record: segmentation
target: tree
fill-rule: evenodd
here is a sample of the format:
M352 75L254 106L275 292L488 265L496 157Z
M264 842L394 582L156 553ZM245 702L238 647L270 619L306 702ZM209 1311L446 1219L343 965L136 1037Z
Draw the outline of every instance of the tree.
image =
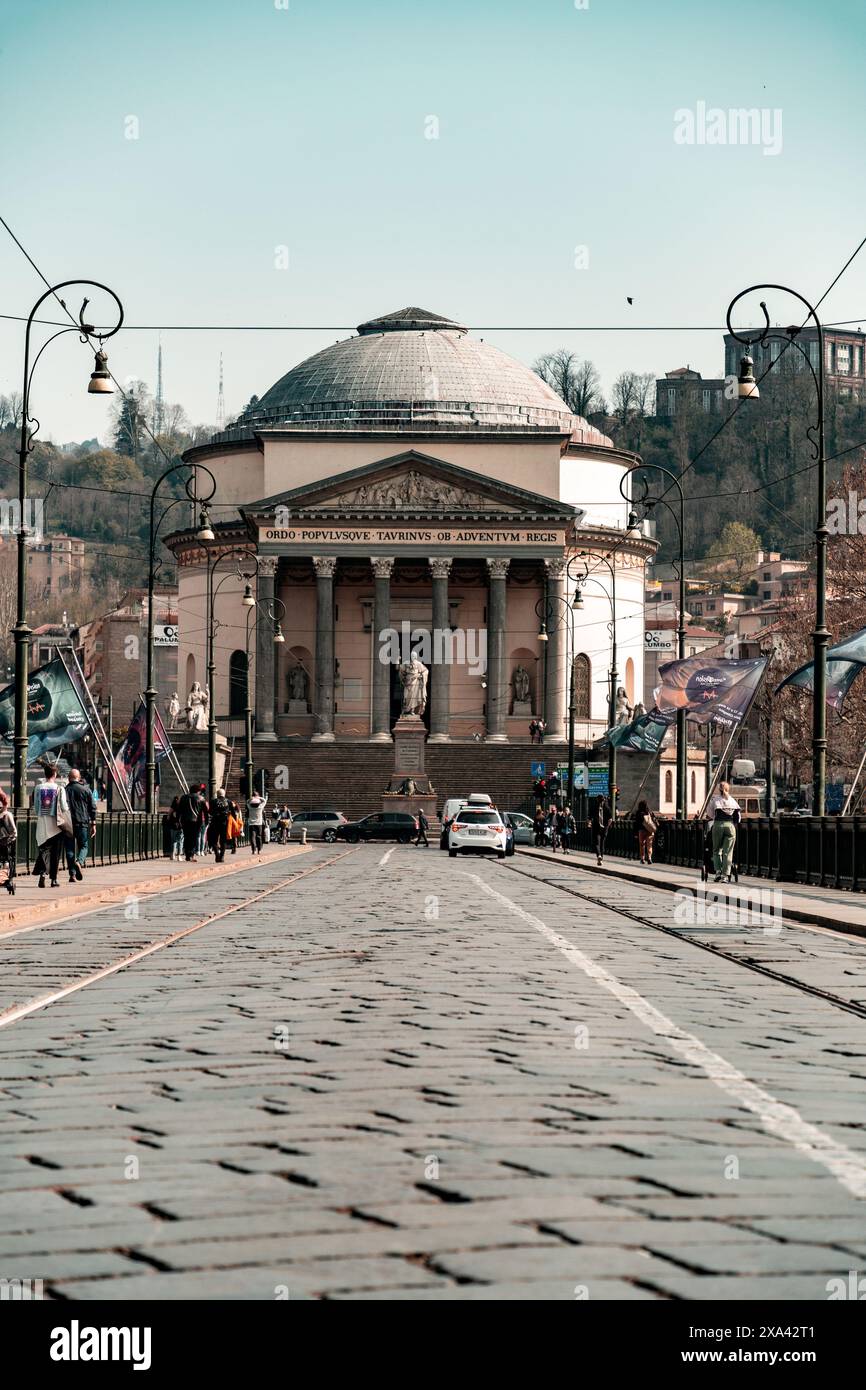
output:
M718 561L717 569L723 573L733 573L740 582L744 573L755 564L757 552L761 549L761 537L748 526L738 521L731 521L724 526L717 540L712 543L707 551L707 561Z
M145 436L145 424L152 414L149 393L144 381L132 381L113 404L114 424L113 444L118 453L137 461Z
M600 392L600 379L596 368L590 360L581 360L571 351L563 349L541 355L533 365L533 369L561 398L574 414L586 418L592 412L599 409L603 404Z
M631 414L637 410L639 397L638 378L633 371L624 371L619 375L614 383L612 393L612 408L619 421L621 427L625 427Z

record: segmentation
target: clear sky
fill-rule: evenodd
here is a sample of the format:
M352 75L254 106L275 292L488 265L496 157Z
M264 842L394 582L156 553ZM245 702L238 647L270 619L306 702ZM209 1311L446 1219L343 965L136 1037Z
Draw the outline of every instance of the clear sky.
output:
M606 390L623 368L660 373L688 362L708 375L722 374L721 337L696 328L721 323L732 295L755 281L782 281L817 299L866 231L864 165L866 20L864 0L587 0L414 0L260 0L125 0L23 4L0 0L0 120L3 132L2 212L50 280L85 274L118 290L130 324L349 324L411 304L479 325L552 325L549 332L484 332L501 348L529 362L540 351L565 345L597 362ZM163 333L165 393L201 422L215 417L219 353L224 355L227 410L236 411L299 360L346 333ZM82 393L91 365L72 334L48 348L36 380L33 403L45 436L60 441L106 435L106 403ZM768 156L760 144L677 144L675 111L756 107L782 111L782 149ZM1 312L26 315L42 288L36 276L0 228ZM140 376L155 385L157 333L130 331L113 340L111 366L121 380ZM866 249L822 307L826 319L866 319ZM1 322L0 391L20 388L23 324ZM556 331L568 325L694 325L688 333ZM777 321L795 317L789 302L777 298ZM588 247L588 268L575 269L575 247ZM289 269L276 268L277 248L286 246Z

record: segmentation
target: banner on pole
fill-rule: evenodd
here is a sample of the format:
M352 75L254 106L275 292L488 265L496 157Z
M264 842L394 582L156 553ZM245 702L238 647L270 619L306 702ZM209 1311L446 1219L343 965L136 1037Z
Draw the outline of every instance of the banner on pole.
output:
M866 664L866 627L856 632L850 637L827 649L827 680L826 703L840 714L849 689ZM776 688L774 694L778 694L785 686L793 686L812 691L814 678L814 662L809 662L784 679Z
M79 740L89 732L91 724L81 698L61 659L57 658L31 673L28 681L27 706L28 739L27 764L32 764L49 751ZM12 684L0 690L0 736L10 743L14 735L15 709L15 690Z
M147 723L145 703L141 701L128 728L127 734L115 758L115 769L130 795L134 792L142 797L146 792ZM154 755L158 781L159 763L173 751L158 711L154 709Z
M701 725L711 722L724 729L734 729L746 713L767 667L767 657L740 660L695 656L665 663L659 668L660 686L656 692L654 709L629 724L615 727L607 732L607 739L619 749L657 753L675 724L678 711L683 708L688 719Z

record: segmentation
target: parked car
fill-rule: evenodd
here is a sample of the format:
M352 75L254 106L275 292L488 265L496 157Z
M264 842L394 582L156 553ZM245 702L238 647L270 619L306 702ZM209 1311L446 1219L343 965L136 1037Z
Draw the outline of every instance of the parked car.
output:
M400 844L406 844L418 830L418 818L410 813L387 812L368 815L356 821L347 822L337 828L337 838L352 843L374 840L394 840Z
M342 812L330 810L323 811L303 811L295 815L292 828L294 834L303 829L307 831L307 837L313 839L321 839L329 843L335 841L338 829L348 822Z
M534 825L532 819L527 815L520 812L505 812L504 817L507 824L513 829L513 844L518 845L534 845Z
M487 794L473 793L468 796L450 798L444 803L440 825L440 850L445 850L449 848L448 833L452 820L463 806L492 807L492 800Z
M448 834L448 851L451 858L462 852L496 853L499 858L504 858L508 852L509 838L513 839L503 817L495 808L487 807L476 808L465 804L451 822Z

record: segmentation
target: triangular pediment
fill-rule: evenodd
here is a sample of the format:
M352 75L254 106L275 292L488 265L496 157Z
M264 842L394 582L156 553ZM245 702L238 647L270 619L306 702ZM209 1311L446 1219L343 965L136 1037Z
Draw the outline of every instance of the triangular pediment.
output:
M248 515L271 513L276 506L287 507L295 517L377 516L458 516L575 518L577 510L567 504L411 450L274 496L245 509Z

